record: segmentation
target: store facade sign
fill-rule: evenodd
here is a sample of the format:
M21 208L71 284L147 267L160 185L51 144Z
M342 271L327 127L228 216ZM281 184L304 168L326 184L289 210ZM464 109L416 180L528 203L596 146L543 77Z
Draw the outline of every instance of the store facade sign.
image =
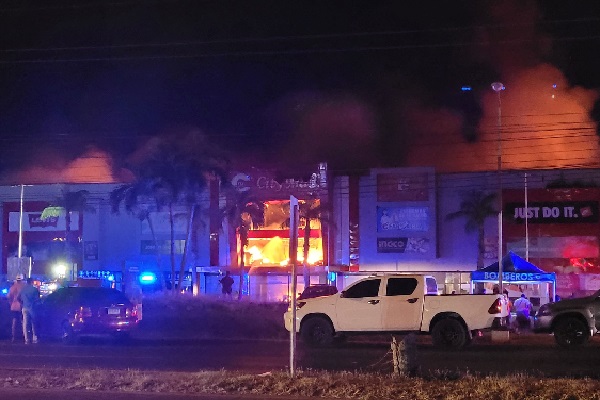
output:
M377 228L378 232L400 231L414 231L425 232L429 230L429 207L377 207Z
M377 253L419 253L421 254L429 252L429 240L426 238L400 237L393 238L377 238Z
M292 178L288 178L281 180L276 178L268 171L254 171L250 174L244 173L237 173L231 178L231 182L238 192L250 192L260 199L288 199L291 195L303 200L310 195L322 196L326 194L327 188L327 167L326 163L321 163L317 172L312 173L308 180Z
M45 232L56 231L66 231L66 219L64 215L56 216L45 219L41 219L42 211L38 212L23 212L23 220L22 231L29 231ZM19 212L10 212L8 224L9 232L19 232L21 216ZM71 212L70 225L70 232L79 232L79 212Z
M416 201L429 201L428 177L428 173L377 173L377 200L381 202Z
M597 201L574 201L570 202L532 202L528 203L528 207L524 207L524 203L507 203L505 206L506 215L511 218L515 223L524 222L526 217L529 223L595 223L599 222L599 207Z
M86 260L93 261L98 260L98 242L96 241L85 241L84 244L84 259Z
M505 282L541 282L554 281L555 277L553 273L509 272L503 272L502 279ZM472 281L497 281L499 276L499 272L491 271L474 271L472 274Z

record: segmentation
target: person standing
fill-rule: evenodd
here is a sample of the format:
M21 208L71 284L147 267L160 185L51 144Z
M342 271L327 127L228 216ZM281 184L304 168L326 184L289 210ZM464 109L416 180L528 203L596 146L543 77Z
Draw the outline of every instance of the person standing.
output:
M512 328L511 314L513 307L513 305L509 297L509 293L508 290L504 289L503 291L503 295L504 295L506 301L508 314L506 318L506 325L510 331L511 327Z
M23 279L25 278L22 273L17 273L14 283L9 290L7 297L9 303L12 316L12 342L15 342L17 339L17 327L22 327L21 321L22 319L22 307L21 302L19 296L21 291L26 284Z
M37 331L37 327L36 308L40 298L40 291L34 286L31 278L28 278L25 286L21 290L19 297L21 301L22 309L22 324L23 334L25 338L25 343L28 344L32 342L34 344L38 342ZM31 329L31 338L29 332Z
M227 298L231 298L232 294L232 287L234 283L234 279L230 276L230 272L226 270L226 273L224 277L219 280L219 281L222 286L222 294Z
M532 308L531 302L529 301L524 293L522 293L520 298L519 298L514 302L514 306L516 311L516 316L517 326L520 328L530 328L530 316Z

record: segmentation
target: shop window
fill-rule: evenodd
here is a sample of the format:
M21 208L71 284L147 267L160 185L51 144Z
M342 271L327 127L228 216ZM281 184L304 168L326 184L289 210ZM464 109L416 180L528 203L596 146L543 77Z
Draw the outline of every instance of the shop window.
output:
M264 201L265 207L263 223L259 225L253 223L249 236L248 245L244 248L245 258L245 265L254 266L286 266L289 262L289 224L290 210L289 201L284 200ZM321 222L317 219L310 219L310 233L308 255L307 260L309 265L322 265L323 257L321 230ZM304 260L304 234L305 219L300 219L297 259L302 264Z

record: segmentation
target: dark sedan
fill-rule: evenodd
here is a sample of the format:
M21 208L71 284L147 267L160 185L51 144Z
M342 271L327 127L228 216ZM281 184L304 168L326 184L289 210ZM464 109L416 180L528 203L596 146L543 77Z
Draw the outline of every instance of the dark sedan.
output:
M46 297L40 305L36 313L38 317L38 324L41 337L60 338L66 342L71 342L82 335L111 335L121 338L126 338L131 331L137 328L138 322L138 306L132 304L123 293L114 289L102 287L66 287L57 290Z

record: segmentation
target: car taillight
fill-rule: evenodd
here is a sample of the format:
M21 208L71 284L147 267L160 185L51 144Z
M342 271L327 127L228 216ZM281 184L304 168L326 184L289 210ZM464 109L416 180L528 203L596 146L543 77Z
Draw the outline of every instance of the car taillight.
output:
M494 302L490 307L488 310L488 313L491 314L497 314L502 312L502 305L501 300L500 298L496 298Z
M126 317L137 317L138 315L137 306L134 306L130 308L126 308Z

